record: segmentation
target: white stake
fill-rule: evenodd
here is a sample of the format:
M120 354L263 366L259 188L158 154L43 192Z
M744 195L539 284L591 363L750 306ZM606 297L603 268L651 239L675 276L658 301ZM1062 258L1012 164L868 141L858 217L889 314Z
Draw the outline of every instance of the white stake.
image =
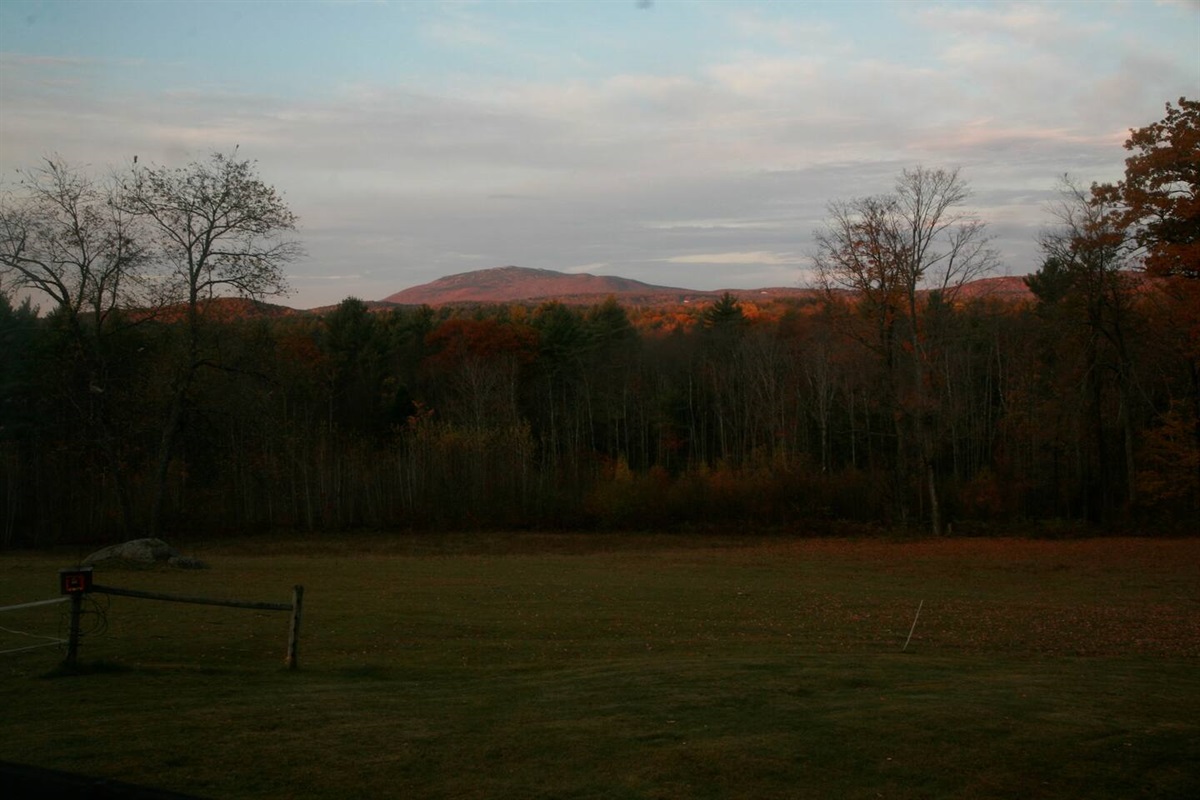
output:
M919 605L907 638L901 652L905 652L915 629L923 604L923 598Z

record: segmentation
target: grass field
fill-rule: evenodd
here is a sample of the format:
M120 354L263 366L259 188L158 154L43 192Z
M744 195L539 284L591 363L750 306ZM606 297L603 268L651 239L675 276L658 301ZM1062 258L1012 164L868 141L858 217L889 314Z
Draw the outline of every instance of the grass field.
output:
M213 566L208 571L107 571L96 581L118 587L286 603L295 582L306 587L299 671L283 670L287 614L98 597L108 629L84 638L81 675L52 673L63 653L52 648L0 655L0 759L113 778L217 798L956 798L1200 797L1200 540L949 540L908 542L630 534L371 536L303 540L263 539L188 548ZM54 597L58 570L77 556L71 553L0 553L0 606ZM62 605L0 615L0 627L54 634L61 625ZM0 651L29 641L0 630ZM900 651L921 602L921 615L906 653Z

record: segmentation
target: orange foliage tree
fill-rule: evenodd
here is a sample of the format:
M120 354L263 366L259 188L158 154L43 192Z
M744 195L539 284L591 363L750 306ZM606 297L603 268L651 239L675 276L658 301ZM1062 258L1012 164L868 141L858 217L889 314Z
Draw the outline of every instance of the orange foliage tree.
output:
M1132 229L1138 244L1145 249L1145 267L1150 274L1162 276L1173 275L1200 279L1200 102L1180 97L1177 108L1167 102L1165 118L1132 132L1124 147L1134 154L1126 159L1125 179L1115 184L1101 184L1093 187L1093 195L1100 202L1119 205L1121 222Z
M1112 206L1114 223L1128 231L1143 251L1143 264L1148 275L1167 279L1165 314L1173 323L1170 327L1180 339L1180 348L1189 373L1191 445L1181 463L1198 465L1184 470L1190 477L1192 504L1200 502L1200 399L1200 102L1181 97L1176 107L1167 102L1165 118L1144 127L1132 130L1124 148L1132 153L1125 161L1125 179L1115 184L1099 184L1091 187L1094 206ZM1165 428L1179 428L1179 418L1162 419L1159 433L1165 435Z

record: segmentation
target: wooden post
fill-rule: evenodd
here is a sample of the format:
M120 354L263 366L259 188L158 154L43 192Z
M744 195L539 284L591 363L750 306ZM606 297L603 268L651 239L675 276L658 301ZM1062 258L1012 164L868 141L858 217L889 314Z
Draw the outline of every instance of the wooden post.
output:
M298 666L297 653L302 610L303 586L295 585L293 592L292 611L290 623L288 646L286 661L288 669L295 670Z
M921 610L923 607L923 598L919 605L907 638L902 648L902 652L905 652L915 629Z
M81 631L81 621L83 593L74 593L70 595L71 606L69 628L68 649L65 663L68 668L73 669L77 666L78 654Z

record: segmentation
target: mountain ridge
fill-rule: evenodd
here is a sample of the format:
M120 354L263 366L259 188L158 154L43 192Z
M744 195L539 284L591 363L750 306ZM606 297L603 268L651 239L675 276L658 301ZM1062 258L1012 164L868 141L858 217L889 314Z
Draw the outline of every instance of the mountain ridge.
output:
M615 295L619 297L686 294L696 293L690 289L657 285L618 276L602 276L589 273L566 273L554 270L530 268L509 265L445 276L428 283L406 288L384 298L382 302L410 305L415 304L441 305L459 302L511 302Z
M815 297L820 289L800 287L768 287L749 289L729 289L702 290L651 284L628 278L530 268L509 265L454 274L396 292L377 302L381 304L438 306L459 303L545 302L556 301L572 304L594 304L612 295L625 304L652 305L663 303L679 303L717 298L727 292L741 300ZM1002 276L976 280L964 286L964 297L994 296L1015 299L1029 298L1031 294L1020 277Z

